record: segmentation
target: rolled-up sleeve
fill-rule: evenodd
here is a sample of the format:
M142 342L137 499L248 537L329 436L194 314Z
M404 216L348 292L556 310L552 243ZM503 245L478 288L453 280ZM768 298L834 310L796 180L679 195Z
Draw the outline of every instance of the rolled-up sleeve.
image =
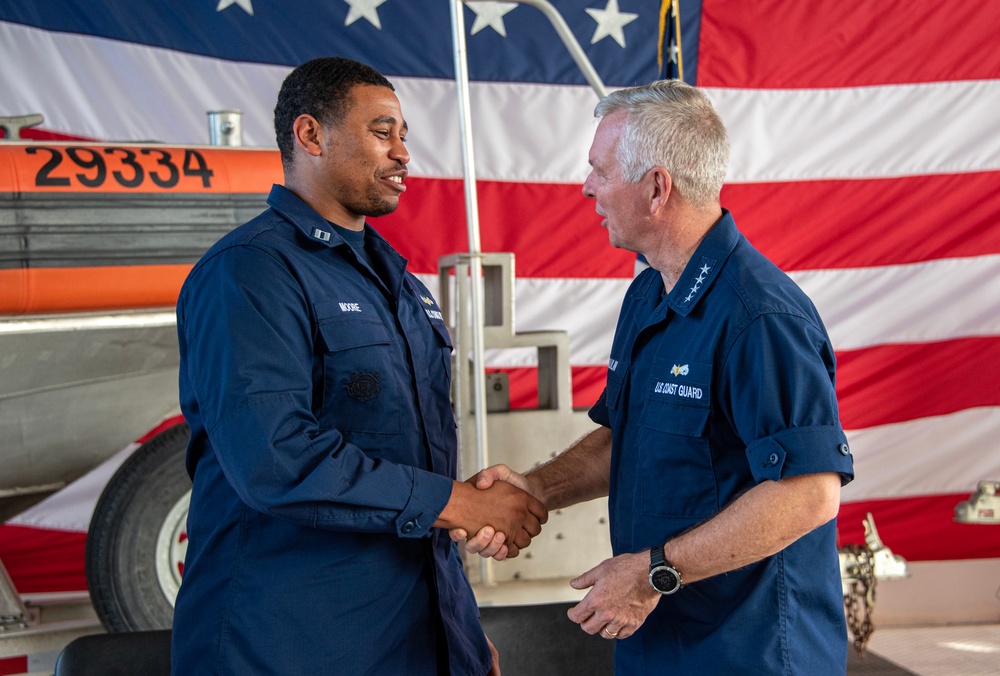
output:
M838 472L845 484L854 478L853 464L847 440L840 423L834 381L835 358L825 332L810 319L787 312L769 312L756 317L736 337L725 358L720 378L720 396L729 401L733 426L745 444L751 471L757 481L777 480L783 477L825 472Z

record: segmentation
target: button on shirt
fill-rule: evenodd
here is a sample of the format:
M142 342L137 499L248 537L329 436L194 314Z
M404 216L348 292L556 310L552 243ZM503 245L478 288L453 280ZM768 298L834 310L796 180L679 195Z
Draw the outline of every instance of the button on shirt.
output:
M372 228L365 229L367 261L357 255L328 222L286 188L275 185L268 200L271 209L218 241L192 270L178 302L181 406L192 432L187 461L193 480L184 580L176 604L173 638L174 671L185 674L439 674L438 658L444 654L451 674L486 674L492 661L457 548L443 531L431 527L450 496L456 461L455 423L449 399L451 341L433 296L405 267L405 261Z
M673 289L666 296L660 272L648 268L636 278L625 297L612 348L606 389L590 412L593 421L611 428L613 443L609 504L614 554L634 552L658 545L717 514L740 494L761 481L811 473L838 472L845 483L853 478L852 462L839 420L834 385L834 352L817 311L798 287L745 240L727 211L703 240ZM845 674L847 642L834 519L776 554L744 568L687 585L674 595L664 597L634 636L616 642L616 673L789 674Z

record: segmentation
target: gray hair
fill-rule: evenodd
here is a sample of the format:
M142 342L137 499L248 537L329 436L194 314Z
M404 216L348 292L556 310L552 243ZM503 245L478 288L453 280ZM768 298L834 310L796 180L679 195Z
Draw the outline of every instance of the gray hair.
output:
M667 170L680 194L689 202L697 206L717 204L729 161L729 145L724 124L708 98L701 90L677 80L660 80L647 85L614 91L596 104L595 117L602 117L618 112L626 112L624 131L617 146L616 157L621 167L624 181L635 183L652 167L661 166Z

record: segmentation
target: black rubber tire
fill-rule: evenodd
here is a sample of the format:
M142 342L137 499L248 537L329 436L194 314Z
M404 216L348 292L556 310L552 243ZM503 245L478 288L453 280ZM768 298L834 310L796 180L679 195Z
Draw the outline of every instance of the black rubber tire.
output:
M142 445L123 463L104 490L95 508L87 538L86 551L86 576L95 611L107 631L120 632L168 629L172 626L173 599L168 599L158 582L155 557L157 537L167 515L192 486L185 469L184 458L190 431L186 423L181 423L159 433Z

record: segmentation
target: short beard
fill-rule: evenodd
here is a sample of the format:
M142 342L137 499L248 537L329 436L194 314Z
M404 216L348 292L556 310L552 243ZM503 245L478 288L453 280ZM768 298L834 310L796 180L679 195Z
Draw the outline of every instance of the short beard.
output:
M394 198L386 198L379 196L368 196L368 197L354 204L346 205L350 211L369 217L377 217L387 215L392 213L397 209L399 202L398 197Z

